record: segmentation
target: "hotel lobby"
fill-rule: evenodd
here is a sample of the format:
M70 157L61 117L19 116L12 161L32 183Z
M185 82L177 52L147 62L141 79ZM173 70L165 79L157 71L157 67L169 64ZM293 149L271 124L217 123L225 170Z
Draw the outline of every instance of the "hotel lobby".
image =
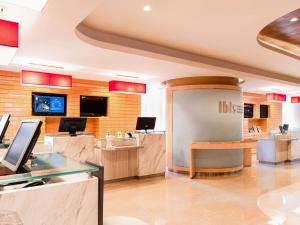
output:
M298 70L300 66L300 4L297 0L277 1L254 1L170 0L163 1L151 0L0 0L0 225L292 225L300 225L300 77Z

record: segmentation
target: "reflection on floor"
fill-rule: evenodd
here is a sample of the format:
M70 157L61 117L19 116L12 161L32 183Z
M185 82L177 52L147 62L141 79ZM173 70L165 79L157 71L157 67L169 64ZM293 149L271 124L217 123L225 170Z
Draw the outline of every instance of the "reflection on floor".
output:
M166 179L160 178L153 178L141 180L135 180L111 184L107 184L105 188L104 211L104 217L115 216L128 216L135 217L151 225L263 225L271 224L276 225L285 224L300 224L300 162L292 165L281 165L275 166L254 164L252 168L245 168L241 174L233 175L225 177L198 179L190 180L187 175L180 175L172 173L167 174Z
M144 222L136 218L131 217L119 216L111 216L113 217L108 217L104 218L104 222L103 220L104 225L149 225Z

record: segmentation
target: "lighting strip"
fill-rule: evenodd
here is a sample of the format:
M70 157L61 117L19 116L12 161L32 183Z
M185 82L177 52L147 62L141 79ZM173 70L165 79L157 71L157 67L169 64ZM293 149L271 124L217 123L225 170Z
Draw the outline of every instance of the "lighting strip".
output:
M121 77L132 78L139 79L139 76L127 75L122 75L118 74L115 76Z
M45 67L59 69L64 69L64 67L63 66L59 66L51 65L43 64L31 62L28 63L28 64L36 66L40 66Z

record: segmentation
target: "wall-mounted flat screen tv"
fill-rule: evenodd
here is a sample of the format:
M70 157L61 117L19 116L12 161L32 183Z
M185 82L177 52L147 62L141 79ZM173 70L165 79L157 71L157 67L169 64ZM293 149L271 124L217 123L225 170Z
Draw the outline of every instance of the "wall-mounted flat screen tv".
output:
M43 93L39 93L36 92L32 93L32 115L37 116L66 116L67 100L67 95L61 94Z
M267 105L260 105L260 118L268 118L269 116L269 106Z
M94 96L85 96L81 95L80 98L80 116L83 117L98 117L107 116L107 111L108 97Z
M245 103L244 106L244 118L253 118L253 111L254 105L252 104Z

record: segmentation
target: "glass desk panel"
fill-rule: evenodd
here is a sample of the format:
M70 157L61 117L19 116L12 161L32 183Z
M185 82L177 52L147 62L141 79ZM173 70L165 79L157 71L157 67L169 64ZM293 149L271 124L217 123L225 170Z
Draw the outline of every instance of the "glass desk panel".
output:
M87 164L78 162L68 158L63 155L63 153L44 153L42 154L35 154L33 159L28 161L26 165L26 169L31 172L26 173L16 174L4 176L0 176L0 185L5 185L7 184L20 182L29 181L37 179L49 178L53 177L69 175L76 174L97 172L98 168L94 166ZM4 167L0 163L0 167Z

